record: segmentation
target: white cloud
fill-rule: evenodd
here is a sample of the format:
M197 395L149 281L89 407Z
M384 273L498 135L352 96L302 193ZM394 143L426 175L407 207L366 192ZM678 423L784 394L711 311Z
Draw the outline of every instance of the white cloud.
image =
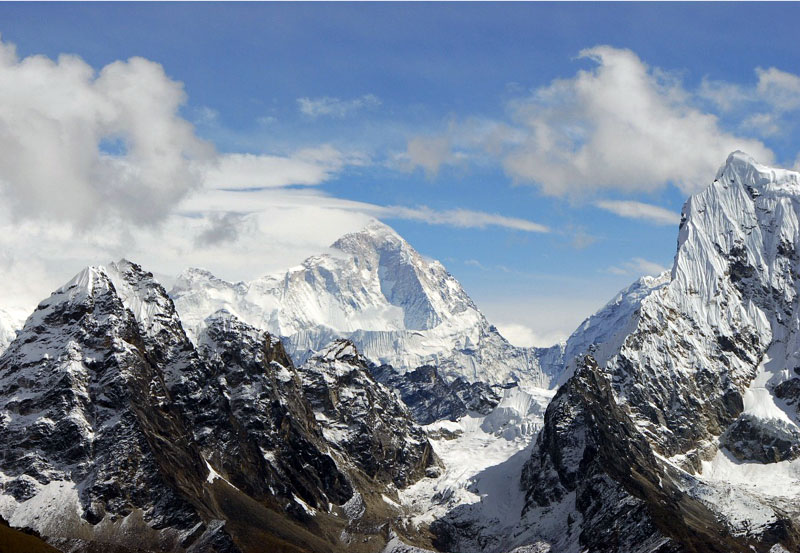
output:
M767 69L757 68L756 73L758 77L758 82L756 87L756 91L759 97L769 104L782 111L788 111L800 108L800 78L796 75L772 67Z
M207 159L213 152L211 146L196 137L192 126L177 113L185 98L182 84L170 79L159 64L140 58L114 62L97 72L77 56L61 55L56 62L41 55L18 59L13 45L0 42L0 192L17 220L28 218L68 220L85 228L105 219L118 219L140 224L150 224L162 220L179 200L200 183L192 161Z
M579 325L582 321L603 306L618 290L619 284L600 282L595 278L588 280L580 278L570 282L557 284L559 294L538 295L534 292L517 294L513 297L503 298L502 291L494 291L490 297L473 297L489 321L496 326L502 335L515 345L548 347L566 339Z
M752 100L752 94L741 86L737 84L724 81L712 80L706 77L702 81L697 93L700 98L707 100L711 102L724 112L731 111Z
M571 234L572 237L570 243L572 247L578 250L582 250L597 242L600 238L598 236L591 234L582 226L569 226L566 230L567 234Z
M477 260L475 259L468 259L463 262L465 265L475 267L481 270L488 270L484 265Z
M381 100L376 96L372 94L367 94L357 98L345 100L333 97L329 97L311 98L305 97L297 99L298 107L301 113L310 117L315 118L321 116L327 116L339 118L343 118L353 112L365 109L375 108L381 105Z
M444 136L436 137L417 136L408 140L405 158L409 161L407 166L410 171L420 166L430 178L436 176L441 166L447 163L451 163L455 158L451 148L451 143L449 137Z
M548 347L558 343L567 337L566 332L556 331L535 332L532 328L525 325L517 323L497 323L495 325L502 336L506 338L511 344L521 347L529 347L533 346L540 347Z
M424 206L413 208L399 206L377 207L379 215L386 218L396 218L414 220L435 225L444 225L462 228L485 228L489 226L494 226L521 231L543 233L550 232L547 226L524 219L465 209L455 209L438 211Z
M594 69L579 71L573 78L554 81L513 106L513 121L527 129L527 137L521 146L512 148L503 161L507 173L518 181L537 183L547 195L570 195L574 197L597 190L612 189L630 192L656 190L671 182L688 194L708 184L719 165L732 150L742 149L765 163L772 162L772 152L757 140L735 136L722 130L716 117L691 106L688 94L677 81L659 70L650 68L631 51L603 45L580 52L580 56L598 64Z
M242 154L228 154L221 156L207 167L204 177L206 188L278 188L293 185L319 185L340 171L347 165L360 165L366 163L366 157L355 154L347 155L329 145L316 148L304 149L287 156Z
M195 134L193 126L178 114L186 98L181 84L169 78L160 65L140 58L110 64L98 72L75 56L60 56L56 62L40 56L17 59L12 46L0 45L0 228L0 281L5 282L0 302L3 308L31 310L35 304L87 264L101 264L125 256L160 274L174 275L188 266L203 266L230 280L246 279L285 268L321 251L342 234L362 228L371 218L412 220L462 228L500 227L527 232L548 232L547 227L525 219L462 209L435 210L427 207L384 206L332 197L315 187L335 177L347 167L372 162L362 154L342 151L328 145L296 151L287 155L231 153L219 155ZM217 113L202 108L194 113L200 121L213 125ZM312 113L336 115L330 106Z
M777 113L773 112L765 112L763 113L756 113L748 116L741 122L741 128L748 130L760 136L767 137L779 134L781 131L780 119Z
M796 120L791 118L787 119L786 114L800 110L800 76L771 67L766 69L760 67L755 69L756 81L752 86L704 79L698 92L699 97L710 101L729 116L739 116L741 129L759 136L767 137L779 134L787 129L787 125L794 125Z
M655 205L634 201L624 201L602 200L596 202L595 205L600 208L611 212L623 217L645 220L657 225L674 225L680 222L680 214Z
M612 274L619 275L626 275L637 276L648 275L655 276L660 274L667 270L667 267L655 262L639 257L635 257L621 264L608 267L605 271Z
M219 112L216 110L207 106L203 106L195 109L195 123L199 125L214 125L218 123L219 119Z

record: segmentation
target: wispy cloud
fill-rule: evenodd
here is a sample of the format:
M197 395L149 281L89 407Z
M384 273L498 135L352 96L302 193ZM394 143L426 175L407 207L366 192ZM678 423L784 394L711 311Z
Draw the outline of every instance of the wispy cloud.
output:
M549 347L565 339L565 333L562 331L554 331L536 332L530 327L523 324L510 322L499 322L495 324L501 335L507 339L510 343L520 347Z
M343 118L352 113L364 109L375 108L381 105L381 100L376 96L372 94L366 94L357 98L349 99L342 99L334 97L325 97L315 98L303 97L297 99L298 107L301 113L307 116L314 118L322 116L326 116L338 118Z
M655 262L639 257L635 257L618 265L608 267L605 272L618 275L631 275L635 276L650 275L654 276L662 273L667 270L667 267Z
M623 217L644 220L657 225L674 225L680 222L680 215L674 212L655 205L634 201L601 200L596 202L595 205L600 208L611 212Z
M528 232L543 233L551 232L549 228L544 225L525 219L465 209L435 210L425 206L411 208L400 206L388 206L380 209L382 216L388 218L410 219L436 225L445 225L462 228L484 228L493 226Z
M786 114L800 110L800 76L773 67L765 68L755 68L756 81L752 84L738 84L714 80L704 79L698 92L698 96L710 102L728 116L740 118L740 129L764 137L776 135L788 130L789 126L796 124L796 118L787 118Z
M329 145L313 148L306 148L285 156L274 155L228 154L219 157L204 167L204 182L207 188L277 188L295 185L313 186L321 184L347 166L368 164L368 157L359 153L345 153Z

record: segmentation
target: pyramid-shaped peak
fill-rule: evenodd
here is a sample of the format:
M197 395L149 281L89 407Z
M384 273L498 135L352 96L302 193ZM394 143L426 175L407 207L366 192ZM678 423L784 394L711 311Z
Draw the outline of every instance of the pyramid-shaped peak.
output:
M373 218L367 224L359 233L369 234L376 236L383 236L388 235L400 237L395 230L388 225L378 220Z
M138 264L133 262L125 258L121 258L119 261L110 263L109 268L116 271L120 273L125 273L131 271L142 272L142 267Z
M333 243L331 247L340 250L351 253L356 253L365 247L369 247L377 250L390 249L407 249L411 247L393 228L373 218L365 227L358 231L346 234Z
M107 290L112 287L111 280L105 267L100 265L95 266L87 266L61 287L54 291L51 298L55 296L72 301L78 301L94 295L96 290Z

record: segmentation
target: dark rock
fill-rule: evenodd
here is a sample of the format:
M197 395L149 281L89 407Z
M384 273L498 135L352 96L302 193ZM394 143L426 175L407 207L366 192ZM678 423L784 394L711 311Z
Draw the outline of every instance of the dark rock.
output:
M421 424L429 424L438 420L446 419L454 421L466 415L471 411L486 415L499 403L501 396L489 385L482 383L470 383L461 377L449 383L444 380L434 366L424 366L403 374L388 365L371 367L371 372L376 380L398 392L417 422Z
M720 445L726 448L740 461L752 461L762 463L774 463L786 460L792 460L800 457L800 432L787 424L773 420L766 422L750 415L741 415L727 430L720 440Z

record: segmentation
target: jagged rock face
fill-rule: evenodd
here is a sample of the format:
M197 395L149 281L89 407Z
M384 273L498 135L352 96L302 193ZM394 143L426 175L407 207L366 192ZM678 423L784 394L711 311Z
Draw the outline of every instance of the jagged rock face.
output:
M215 429L202 438L210 458L235 485L256 497L272 496L280 499L293 515L304 518L302 507L291 498L294 493L315 509L327 511L329 504L341 505L352 497L354 490L331 457L325 452L328 448L309 404L304 396L299 376L278 340L245 324L224 311L212 316L199 339L201 354L214 369L221 391L220 397L228 405L236 427L236 433L222 433Z
M424 425L443 419L455 421L466 415L471 411L487 416L500 402L501 396L490 386L484 383L469 383L461 377L449 383L443 379L437 369L432 366L424 366L409 372L402 373L387 365L371 368L371 372L377 381L398 392L416 421Z
M785 518L778 518L754 535L738 533L704 496L703 484L687 473L659 458L655 453L652 445L637 427L626 405L617 403L611 383L592 358L588 357L577 372L559 391L547 410L544 429L539 436L534 454L523 470L522 485L527 491L526 515L537 518L564 501L575 506L569 515L574 523L568 525L571 534L562 538L562 547L577 543L582 549L593 551L695 551L722 552L769 551L777 542L794 551L800 544L798 526Z
M734 457L744 462L753 461L760 463L775 463L800 457L800 430L793 426L782 421L774 421L765 425L762 419L748 414L744 414L737 418L720 439L720 445L732 453Z
M327 393L343 399L328 408L325 428L320 425L303 385L316 379L310 367L300 376L279 341L223 312L211 317L200 338L200 353L188 339L169 297L151 274L125 260L105 268L88 268L42 303L0 359L0 441L11 446L0 448L0 513L15 527L30 526L59 547L77 552L97 549L205 552L259 551L275 547L290 551L340 551L357 539L366 551L378 550L386 538L376 523L378 516L391 516L392 509L374 500L389 483L402 487L421 477L436 461L426 437L396 397L368 376L362 356L352 351L359 364L349 375L337 369L340 358L325 369ZM325 432L334 427L352 432L345 440L331 440Z
M800 474L797 462L800 434L797 415L798 304L797 295L800 195L800 174L762 167L742 153L733 153L708 189L690 198L684 207L675 261L670 275L621 295L633 297L623 323L628 332L605 333L592 348L602 356L600 368L592 360L566 381L547 411L544 427L521 481L528 494L527 521L556 513L570 513L574 537L544 536L564 549L584 546L593 551L615 551L614 540L636 536L655 550L704 551L797 550L799 546L797 492L793 485L771 486L771 480L795 482Z
M767 391L789 377L788 370L798 364L797 304L798 216L800 209L800 184L797 173L764 168L743 154L735 152L706 190L690 198L685 206L679 236L679 246L669 284L658 289L642 300L636 327L608 363L619 395L648 427L649 437L663 455L691 454L701 441L719 436L743 411L757 417L755 406L744 404L754 397L746 391L758 373L768 372ZM771 392L760 399L771 402Z
M207 473L203 460L191 444L184 418L170 401L170 394L158 365L153 363L135 319L122 303L106 271L89 268L41 303L0 359L0 441L6 445L0 451L1 492L19 502L50 497L48 510L43 503L34 522L38 531L49 536L96 538L114 534L113 526L125 520L134 532L140 520L138 543L123 540L122 546L183 547L202 533L203 519L188 497L198 497ZM17 508L6 500L6 514L13 525L25 520L27 507ZM233 548L228 539L221 551Z
M438 461L424 432L417 426L405 405L389 390L371 377L368 363L351 342L341 340L333 343L300 369L304 392L311 404L317 419L328 442L348 455L361 470L374 480L402 488L424 476L429 469L435 470Z
M502 385L513 380L546 388L560 369L561 349L517 348L509 343L486 320L460 285L439 262L425 259L389 227L375 221L361 231L344 236L331 246L331 253L309 258L300 266L280 274L267 276L247 283L228 283L203 270L191 269L181 275L171 293L185 326L194 339L202 329L206 317L223 308L253 326L281 337L296 365L302 364L336 338L350 339L366 357L376 364L389 364L402 371L434 363L447 380L464 377L467 381Z

